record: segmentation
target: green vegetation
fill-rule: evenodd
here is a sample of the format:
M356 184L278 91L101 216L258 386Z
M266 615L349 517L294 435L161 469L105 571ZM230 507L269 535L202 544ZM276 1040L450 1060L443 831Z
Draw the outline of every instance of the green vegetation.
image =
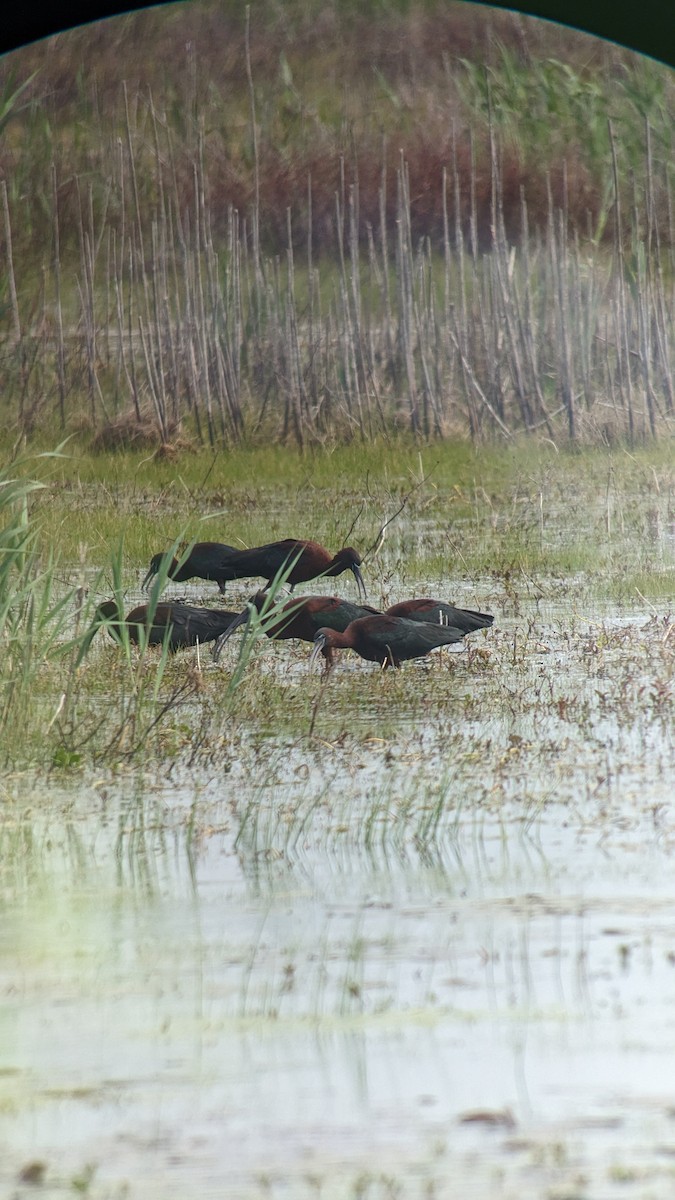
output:
M646 558L656 516L652 506L664 501L673 485L672 449L666 444L640 450L559 451L545 440L539 446L526 440L508 450L449 442L420 447L411 439L400 438L394 443L360 444L307 454L279 446L226 452L186 454L171 464L129 451L104 458L79 452L76 444L66 446L62 458L35 461L48 490L36 492L31 503L46 545L59 546L64 560L75 565L83 554L88 564L104 568L123 534L125 566L144 574L152 554L171 545L178 536L253 546L285 536L312 537L335 549L353 540L363 551L376 544L380 527L405 503L401 514L387 526L382 553L412 578L455 562L461 573L483 574L519 563L550 575L601 568L621 556L624 571L631 565L638 571Z
M675 590L674 552L668 534L674 478L667 447L633 453L600 451L558 452L547 443L477 453L465 444L445 443L420 450L410 439L392 447L351 445L329 454L271 450L187 455L171 467L129 451L112 457L108 481L100 479L100 458L70 451L15 462L0 493L4 500L3 567L2 756L6 764L34 761L61 769L152 760L158 769L238 755L244 743L262 748L277 737L367 737L374 725L385 738L414 722L450 712L492 717L512 701L514 679L528 670L534 647L552 634L534 633L541 605L560 612L555 640L573 638L574 655L585 656L589 614L608 604L668 619ZM216 667L204 650L170 656L165 649L113 644L103 629L90 638L95 607L112 593L125 611L140 601L139 586L152 554L183 537L255 544L286 536L313 536L334 550L349 540L362 551L370 603L384 606L406 596L429 594L497 614L490 636L472 637L467 656L436 655L429 671L408 667L387 677L340 654L340 669L327 681L308 673L309 648L301 643L268 643L254 621L250 636L233 639ZM667 708L673 699L666 681L673 639L658 640L655 625L650 654L662 646L653 702ZM238 609L257 586L252 580L230 585L224 607ZM207 584L192 587L191 601L217 607L224 603ZM645 654L643 639L636 633L630 671ZM595 639L604 655L614 644L614 630ZM149 600L155 603L166 582L160 575Z

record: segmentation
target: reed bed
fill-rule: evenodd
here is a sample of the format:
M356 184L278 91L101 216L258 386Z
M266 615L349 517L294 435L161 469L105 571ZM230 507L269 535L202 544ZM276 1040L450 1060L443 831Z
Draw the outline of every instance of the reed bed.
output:
M490 66L463 59L446 66L446 82L475 120L455 122L456 108L427 98L438 152L421 167L412 145L391 122L377 152L367 139L319 167L289 149L293 187L270 200L270 139L280 137L250 15L239 36L247 110L238 150L247 154L250 187L236 198L216 185L221 164L207 120L225 120L226 112L193 99L188 114L125 86L107 119L80 96L78 136L49 154L35 114L29 127L35 167L29 188L40 198L39 268L24 228L24 197L6 163L0 189L5 308L0 337L0 369L6 421L29 437L46 428L85 431L101 451L136 443L171 454L189 441L218 448L276 438L303 447L387 435L403 428L424 439L460 436L509 440L522 431L573 442L653 439L673 432L674 241L672 223L672 130L668 133L666 87L657 71L633 76L616 61L620 102L613 107L592 73L495 43ZM32 79L4 84L5 123L24 102ZM545 169L533 161L548 139L557 149ZM581 133L590 183L579 191ZM285 88L300 101L287 63Z
M90 195L82 195L79 268L69 280L58 255L58 223L54 209L54 254L45 269L39 311L26 323L15 304L13 330L0 343L4 395L14 399L6 417L28 435L44 422L67 429L84 422L101 451L130 443L179 447L188 438L218 448L273 437L303 446L358 438L365 441L403 428L422 438L457 436L510 438L522 431L581 441L627 439L631 444L673 432L673 356L674 278L653 227L640 231L638 219L628 244L618 233L609 256L568 233L566 214L551 203L546 234L529 237L527 202L522 196L522 237L518 248L507 240L500 200L499 147L494 143L493 246L480 253L448 215L441 251L427 238L415 243L411 234L409 177L406 162L399 163L394 245L387 227L369 231L367 251L360 249L357 186L336 197L339 233L335 263L313 259L311 240L299 265L290 211L285 261L258 253L247 222L231 208L223 247L214 242L199 159L195 165L194 206L188 222L178 209L166 171L170 157L158 151L159 207L147 221L137 202L132 152L120 153L112 186L125 213L123 234L95 215ZM458 183L451 163L439 184L446 199ZM73 299L73 320L64 316L64 291ZM11 240L11 213L4 194L8 246Z

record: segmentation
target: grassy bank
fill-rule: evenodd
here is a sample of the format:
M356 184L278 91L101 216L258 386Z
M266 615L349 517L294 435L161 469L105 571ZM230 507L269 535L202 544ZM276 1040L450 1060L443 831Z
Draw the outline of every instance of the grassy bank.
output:
M638 561L647 551L651 505L670 504L674 483L671 447L667 444L631 452L625 448L577 451L557 448L546 439L535 445L525 440L507 449L450 441L420 448L412 438L400 438L394 443L384 442L305 453L278 445L216 453L197 451L170 463L139 451L100 456L68 442L61 458L41 460L40 473L48 487L32 497L32 511L47 545L58 545L66 562L77 563L83 546L87 563L102 569L123 534L126 565L144 573L151 554L171 544L177 536L254 546L281 537L313 537L333 548L352 542L363 551L376 546L382 526L386 524L380 558L396 552L422 568L444 537L446 557L451 558L450 546L456 544L466 570L473 573L504 569L529 547L538 568L551 574L599 567L598 546L611 555L613 541L620 537L629 561Z

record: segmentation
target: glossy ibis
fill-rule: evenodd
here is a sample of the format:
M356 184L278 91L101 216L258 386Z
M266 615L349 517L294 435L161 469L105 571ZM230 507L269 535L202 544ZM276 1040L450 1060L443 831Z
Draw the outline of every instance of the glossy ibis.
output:
M352 622L343 633L325 627L320 629L315 636L311 662L322 650L352 648L364 659L380 663L385 668L389 666L399 667L402 661L423 656L438 646L458 642L464 637L465 631L456 627L419 621L385 614L360 618Z
M280 571L287 569L286 581L292 590L295 585L323 576L334 577L350 569L356 580L360 595L365 599L366 591L360 569L361 558L357 551L350 547L344 547L333 556L324 547L313 541L293 539L285 539L261 546L235 552L228 557L228 569L232 571L231 578L243 578L259 576L267 581L268 586Z
M235 577L227 570L228 554L237 553L235 548L225 544L213 542L200 542L194 544L183 562L180 557L171 557L167 572L167 578L176 582L183 582L192 578L198 578L217 582L220 592L225 593L225 583ZM169 558L169 552L155 554L152 558L148 570L141 587L146 588L154 576L158 574L165 560Z
M385 610L386 615L402 617L415 621L452 626L467 633L483 628L488 628L493 624L494 618L491 614L487 614L468 609L464 609L433 599L415 599L394 604Z
M259 615L267 603L263 616L265 626L264 631L267 637L274 640L296 639L313 642L316 634L320 628L324 627L343 632L351 622L361 617L378 614L380 610L367 606L358 605L334 596L308 596L292 598L280 606L270 603L266 592L259 591L228 628L218 638L213 650L214 659L218 658L225 643L236 629L247 621L250 611L250 605L254 605ZM327 646L323 652L327 665L332 664L332 652Z
M281 570L287 569L286 581L292 590L295 584L308 581L322 575L335 576L349 569L354 575L361 595L365 600L366 592L360 569L361 559L357 551L350 547L343 548L332 557L326 549L311 540L285 539L280 541L242 550L214 543L197 543L183 565L179 567L174 558L169 571L169 578L179 581L196 576L215 580L223 593L225 582L242 578L261 577L267 581L268 586ZM154 555L144 582L144 587L160 567L163 555Z
M216 640L237 617L236 613L192 606L178 602L157 604L151 619L149 605L141 605L134 608L124 617L116 601L111 599L98 606L91 629L82 647L80 658L85 653L98 629L105 624L112 638L119 642L121 626L126 626L130 640L137 645L141 640L141 628L147 632L147 644L162 644L170 626L168 645L171 652Z

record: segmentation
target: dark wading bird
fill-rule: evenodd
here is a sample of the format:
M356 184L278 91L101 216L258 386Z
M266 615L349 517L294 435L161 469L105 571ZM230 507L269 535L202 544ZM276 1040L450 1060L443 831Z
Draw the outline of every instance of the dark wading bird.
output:
M386 615L406 618L414 621L451 626L468 633L484 628L488 628L493 624L494 618L491 614L487 614L468 609L458 608L444 602L431 599L415 599L394 604L385 610Z
M280 607L270 603L264 615L266 626L264 631L267 637L274 640L297 639L312 642L320 628L325 627L343 632L351 622L361 617L378 614L379 610L368 606L361 606L335 596L305 596L290 599ZM235 619L228 629L219 636L213 650L213 658L217 659L230 636L248 620L251 604L260 613L268 599L266 591L259 591L245 608ZM331 665L333 660L330 648L326 647L323 652L327 665ZM267 619L274 618L267 625Z
M257 547L241 550L215 543L197 543L181 568L173 558L168 577L179 582L195 576L215 580L223 593L225 582L238 579L261 577L267 581L268 586L281 570L288 569L286 580L292 591L295 584L305 582L323 575L336 576L347 570L351 570L356 579L360 595L365 599L366 591L360 569L361 559L356 550L350 547L343 548L332 557L326 549L314 541L286 539ZM158 554L153 557L143 587L159 571L164 555Z
M141 639L141 630L146 631L147 645L163 644L169 626L168 647L171 652L216 640L239 614L231 612L191 606L178 602L157 604L151 620L148 605L137 606L124 617L115 599L103 603L97 608L92 627L83 644L80 657L85 653L99 628L105 625L114 641L120 641L121 626L126 626L130 640L137 645Z
M350 547L344 547L333 556L323 547L314 541L293 539L286 539L261 546L234 552L228 556L228 568L231 572L230 579L257 577L266 579L268 587L281 570L287 570L286 580L292 592L294 586L322 576L334 577L350 569L356 580L360 595L365 599L366 591L360 569L361 558L357 551Z
M178 558L171 556L167 572L167 578L176 582L183 582L195 577L216 582L222 594L225 590L225 583L234 577L227 571L228 555L237 552L235 548L226 544L211 542L196 542L183 562ZM146 588L154 576L158 574L165 560L169 560L169 552L155 554L152 558L148 570L141 587Z
M436 647L461 641L467 631L451 626L423 622L385 614L377 616L370 616L354 620L343 633L327 628L321 628L316 634L310 663L313 663L317 655L327 649L353 649L364 659L380 663L383 668L400 666L402 661L424 656Z

